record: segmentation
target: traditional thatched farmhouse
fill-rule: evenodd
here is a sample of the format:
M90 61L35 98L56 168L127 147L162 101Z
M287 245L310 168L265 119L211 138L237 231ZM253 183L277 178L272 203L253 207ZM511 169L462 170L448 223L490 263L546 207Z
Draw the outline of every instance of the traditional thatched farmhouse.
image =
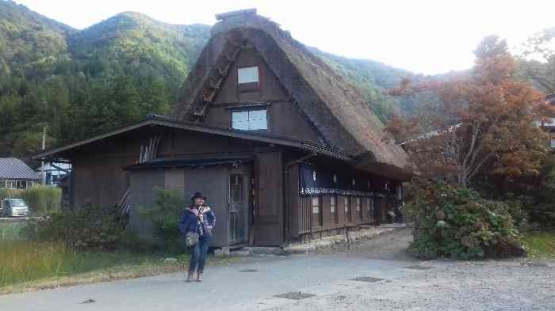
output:
M205 192L218 217L214 247L246 245L277 246L303 238L338 233L345 228L379 222L387 206L399 204L401 185L411 174L404 151L400 147L382 141L382 125L360 93L303 45L295 40L277 24L249 10L218 15L218 23L212 28L212 36L181 89L173 118L151 115L144 121L87 139L37 154L35 159L66 160L72 163L70 204L75 207L91 204L119 204L130 207L130 230L140 233L148 232L148 226L137 214L137 208L151 205L158 189L173 189L181 191L187 196L196 191Z

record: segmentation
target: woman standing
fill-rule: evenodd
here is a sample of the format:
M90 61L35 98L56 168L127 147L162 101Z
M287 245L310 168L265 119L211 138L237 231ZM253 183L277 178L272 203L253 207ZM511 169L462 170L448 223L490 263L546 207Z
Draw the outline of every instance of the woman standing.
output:
M196 281L201 282L209 246L213 235L212 231L216 222L216 216L205 203L206 197L197 191L191 198L191 206L186 209L179 225L181 233L185 239L191 255L190 260L187 282L191 282L195 277L195 269L196 271Z

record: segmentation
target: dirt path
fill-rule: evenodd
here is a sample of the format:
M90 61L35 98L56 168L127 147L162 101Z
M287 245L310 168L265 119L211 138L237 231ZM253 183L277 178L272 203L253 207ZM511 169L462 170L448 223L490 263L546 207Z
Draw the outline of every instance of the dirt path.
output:
M405 228L401 228L391 232L382 234L368 240L357 241L351 245L350 249L343 245L341 246L319 250L317 254L337 254L375 259L391 260L395 260L412 262L417 261L415 258L410 256L406 251L407 248L412 239L411 229Z

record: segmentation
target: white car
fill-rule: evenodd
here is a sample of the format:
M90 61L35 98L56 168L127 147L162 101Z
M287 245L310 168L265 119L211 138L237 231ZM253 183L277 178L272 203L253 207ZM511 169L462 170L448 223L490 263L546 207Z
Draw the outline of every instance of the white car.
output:
M27 204L26 204L24 200L20 199L8 198L10 199L6 199L2 200L0 208L0 215L15 217L18 216L27 216L29 213L29 208Z

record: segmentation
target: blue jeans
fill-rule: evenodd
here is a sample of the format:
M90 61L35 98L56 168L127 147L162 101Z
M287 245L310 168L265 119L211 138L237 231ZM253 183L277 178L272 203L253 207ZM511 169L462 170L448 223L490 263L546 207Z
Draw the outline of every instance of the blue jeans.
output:
M189 272L191 273L197 270L198 273L203 273L205 265L206 258L211 240L211 237L199 237L199 243L189 248L190 254Z

